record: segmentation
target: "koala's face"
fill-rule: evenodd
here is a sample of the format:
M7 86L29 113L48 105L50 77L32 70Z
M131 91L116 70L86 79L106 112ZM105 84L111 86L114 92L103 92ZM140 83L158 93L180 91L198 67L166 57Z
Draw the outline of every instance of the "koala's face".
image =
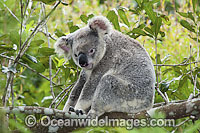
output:
M56 42L55 47L57 53L62 53L58 50L65 51L63 52L66 56L70 55L73 59L76 64L80 67L87 70L92 70L99 62L103 57L105 53L106 49L106 44L103 38L108 33L110 26L108 20L102 17L95 17L97 18L90 20L89 25L76 31L76 32L70 34L66 36L61 38Z
M75 63L80 67L87 70L91 70L97 65L104 55L105 51L106 44L105 43L99 36L98 33L86 27L87 28L81 29L79 30L81 31L76 31L73 35L72 53L72 57Z
M92 31L87 31L89 32L84 32L84 33L79 35L79 32L77 32L77 38L73 41L72 48L72 57L76 64L82 68L85 69L89 69L87 70L93 69L94 66L96 66L96 62L97 64L99 54L103 51L100 50L102 50L99 42L99 38L97 33Z

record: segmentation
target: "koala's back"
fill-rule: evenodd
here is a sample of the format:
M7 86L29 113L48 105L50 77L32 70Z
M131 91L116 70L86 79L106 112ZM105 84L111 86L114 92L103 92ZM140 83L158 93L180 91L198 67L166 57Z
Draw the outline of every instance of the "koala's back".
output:
M110 57L112 58L109 69L112 68L115 73L115 74L120 75L126 79L127 80L131 81L135 78L151 78L153 81L154 83L155 77L154 68L151 60L148 54L144 48L144 47L139 44L138 42L126 35L122 34L122 33L115 30L113 30L110 35L109 35L112 41L113 42L107 42L110 44L107 44L109 48L106 49L108 50L105 55L106 57Z
M105 65L106 60L110 62L106 64L110 66L104 66L107 70L103 76L112 75L116 77L120 83L112 83L119 85L112 88L115 88L115 91L111 88L108 90L110 94L115 92L120 94L112 95L117 97L112 99L115 100L115 111L120 111L134 113L134 111L139 110L145 107L150 108L153 103L155 83L155 77L154 68L151 60L148 54L144 48L136 41L128 36L121 33L115 30L113 30L109 36L111 40L104 40L107 44L107 50L105 54L105 58L103 58L101 62ZM142 105L144 106L138 106L138 104ZM108 59L106 58L111 57Z

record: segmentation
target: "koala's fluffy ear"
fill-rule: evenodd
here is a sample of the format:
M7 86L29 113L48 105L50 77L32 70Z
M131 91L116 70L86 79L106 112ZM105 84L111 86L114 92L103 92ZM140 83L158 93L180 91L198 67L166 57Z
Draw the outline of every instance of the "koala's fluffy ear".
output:
M55 44L54 45L55 51L59 56L64 55L65 58L70 58L71 48L71 44L69 44L69 41L67 37L65 36L58 38Z
M93 17L93 18L89 20L88 24L90 28L91 29L101 34L109 34L109 31L110 33L112 27L110 22L106 17L100 16L95 16L97 17Z

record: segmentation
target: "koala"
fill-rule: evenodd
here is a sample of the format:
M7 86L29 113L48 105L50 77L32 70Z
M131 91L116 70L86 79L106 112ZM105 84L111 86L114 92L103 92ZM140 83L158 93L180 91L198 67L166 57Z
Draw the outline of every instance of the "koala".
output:
M154 101L155 77L155 73L152 61L143 46L133 39L128 36L123 34L120 32L113 29L111 24L108 19L102 16L96 16L89 20L88 25L74 32L59 38L55 44L55 52L68 58L72 58L77 66L78 66L82 69L79 78L73 88L63 109L63 111L74 111L79 114L85 113L89 116L94 117L98 117L107 112L124 112L133 114L141 111L150 109L152 106Z

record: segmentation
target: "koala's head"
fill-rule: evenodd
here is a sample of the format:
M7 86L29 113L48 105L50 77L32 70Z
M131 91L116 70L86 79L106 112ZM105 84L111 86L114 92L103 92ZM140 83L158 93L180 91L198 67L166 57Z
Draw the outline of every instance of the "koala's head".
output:
M96 16L98 17L95 17L90 20L89 21L87 26L76 31L75 32L59 38L55 44L55 51L60 55L64 54L66 58L67 57L72 57L75 63L80 67L87 70L92 70L99 62L103 57L105 53L106 49L106 42L104 41L104 37L109 34L111 29L111 25L107 18L100 16Z

